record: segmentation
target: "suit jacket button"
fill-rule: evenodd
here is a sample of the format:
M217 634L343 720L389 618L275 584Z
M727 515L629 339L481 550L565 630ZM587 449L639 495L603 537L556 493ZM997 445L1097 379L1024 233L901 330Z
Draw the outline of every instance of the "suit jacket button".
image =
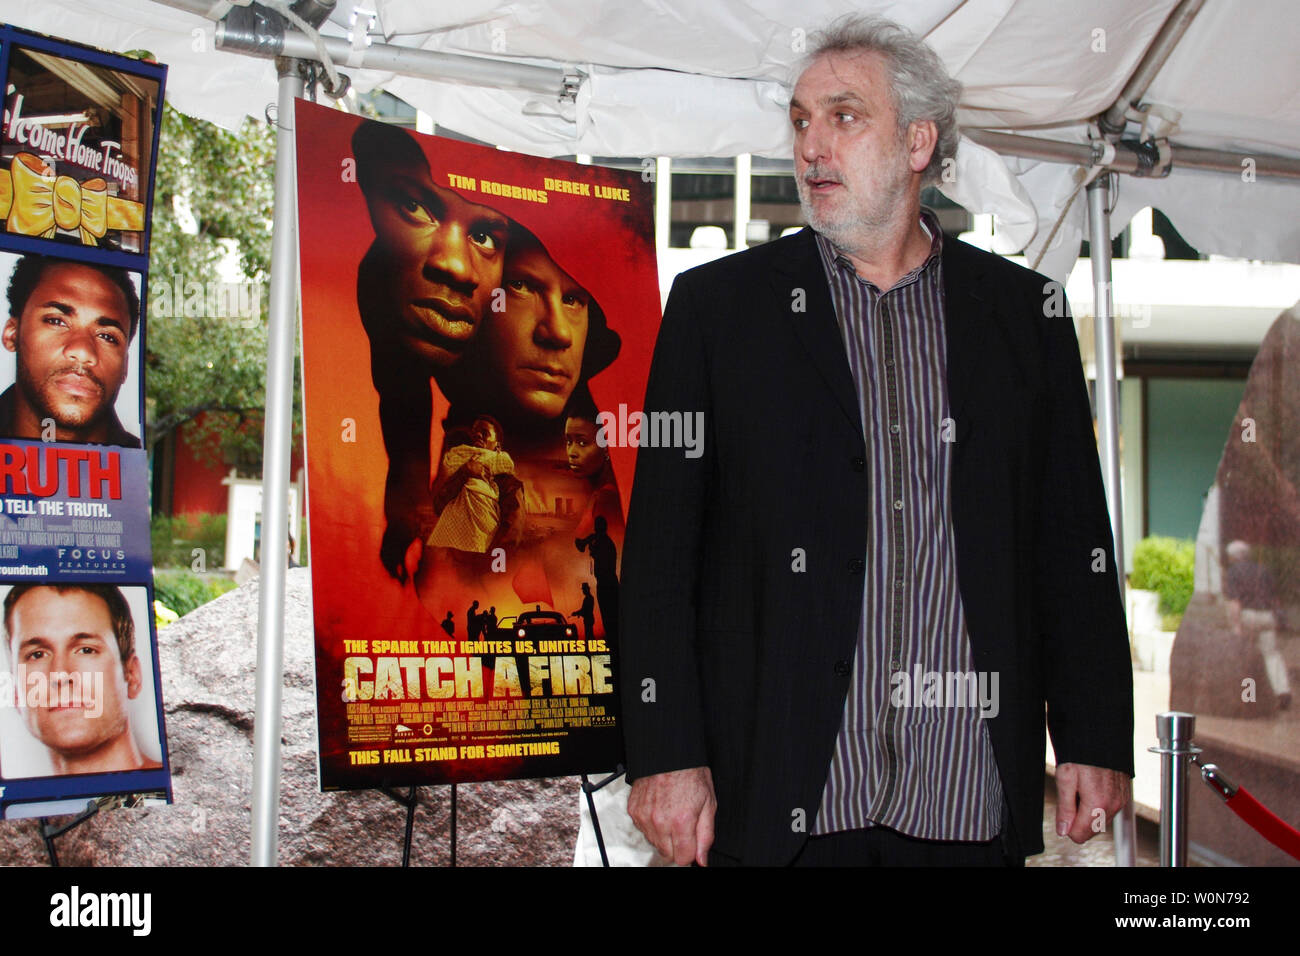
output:
M849 559L848 566L848 570L852 573L861 573L865 568L865 560L858 558Z
M861 457L855 457L851 459L852 468L856 472L864 472L866 463L865 458Z
M834 672L837 676L844 677L850 676L851 672L851 667L849 661L845 660L837 660L834 665Z

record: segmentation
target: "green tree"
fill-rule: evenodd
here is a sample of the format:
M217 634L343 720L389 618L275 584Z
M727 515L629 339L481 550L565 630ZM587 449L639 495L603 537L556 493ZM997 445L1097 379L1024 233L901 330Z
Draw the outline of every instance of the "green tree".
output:
M150 290L146 329L146 446L151 450L162 438L188 422L200 422L190 433L192 445L216 458L260 463L267 331L267 307L274 194L274 132L267 124L249 120L234 134L166 106L157 165L150 252ZM212 287L240 298L214 301L207 292ZM237 282L238 286L215 287L217 282ZM296 412L301 389L295 388ZM242 316L231 304L243 305ZM231 258L238 260L231 275Z

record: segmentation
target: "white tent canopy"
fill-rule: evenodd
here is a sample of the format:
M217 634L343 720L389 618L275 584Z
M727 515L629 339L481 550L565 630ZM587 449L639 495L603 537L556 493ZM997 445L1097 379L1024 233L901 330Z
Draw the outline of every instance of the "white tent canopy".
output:
M344 39L356 8L371 9L356 29L370 25L370 42L556 68L581 77L576 97L568 102L541 92L443 82L337 64L361 91L382 86L453 130L509 148L543 155L675 156L790 155L785 84L811 33L839 14L864 8L895 19L925 36L965 87L959 119L965 126L1087 143L1087 121L1113 104L1178 0L1094 0L1086 6L1064 0L801 0L718 0L468 0L450 5L415 0L341 0L321 33ZM1177 145L1300 160L1300 63L1295 54L1300 21L1292 0L1210 0L1198 13L1143 98L1177 120L1167 139ZM274 93L273 63L216 49L212 19L149 0L0 0L0 15L11 23L111 49L146 49L170 66L168 98L180 110L232 127L246 115L262 116ZM1136 210L1152 204L1166 213L1189 242L1203 252L1300 263L1300 192L1292 182L1183 169L1168 179L1124 178L1112 223L1120 230ZM973 212L995 213L999 222L998 252L1028 251L1035 259L1075 187L1071 168L1059 163L1001 158L967 139L959 154L955 180L944 191ZM1040 266L1058 279L1068 274L1086 227L1085 203L1075 201ZM234 5L223 0L164 0L221 16Z

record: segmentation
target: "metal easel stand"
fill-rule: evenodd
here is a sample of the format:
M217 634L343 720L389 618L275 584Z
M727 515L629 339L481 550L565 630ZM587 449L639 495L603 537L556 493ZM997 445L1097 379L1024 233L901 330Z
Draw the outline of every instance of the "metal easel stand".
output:
M395 789L384 787L381 791L406 808L406 817L401 867L405 868L409 867L410 853L413 835L414 816L418 803L419 786L411 786L404 796ZM457 786L454 782L450 787L450 806L449 867L457 867Z
M266 0L258 5L239 0L234 5L206 0L159 0L214 22L217 49L275 60L278 78L276 118L275 193L269 309L263 464L263 556L287 555L294 345L297 322L298 272L294 101L305 93L307 79L318 81L317 62L327 75L324 93L337 98L347 91L347 75L338 73L334 63L392 71L403 75L480 82L530 90L573 101L582 80L577 72L484 58L435 52L371 42L368 26L359 26L356 44L316 32L337 4L333 0ZM263 560L259 587L253 784L250 863L256 867L278 864L285 587L286 565L282 560ZM451 865L455 866L455 788L453 784ZM405 847L409 855L410 822ZM398 798L404 804L415 797Z
M610 865L594 800L593 794L624 775L625 769L620 764L613 773L594 783L586 773L580 775L582 790L586 798L602 863L607 869ZM409 867L415 812L418 806L419 787L411 785L405 794L393 788L383 787L381 791L406 809L406 814L401 867ZM449 855L449 867L457 867L457 826L458 794L457 785L453 782L450 786Z
M56 838L80 825L96 815L99 809L98 803L93 800L89 800L84 810L67 822L60 824L53 824L48 817L40 817L39 826L51 867L56 867L60 866L57 855L55 843Z
M593 784L586 773L581 774L581 788L586 797L595 836L603 867L609 869L610 865L594 801L594 793L608 785L625 774L625 768L620 764L614 772L598 782Z

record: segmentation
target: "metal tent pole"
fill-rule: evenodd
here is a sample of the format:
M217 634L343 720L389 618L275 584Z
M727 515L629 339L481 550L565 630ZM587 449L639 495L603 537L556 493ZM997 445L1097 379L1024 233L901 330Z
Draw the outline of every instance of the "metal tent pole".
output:
M1119 450L1118 378L1115 357L1115 336L1111 292L1112 265L1111 260L1109 176L1103 173L1087 186L1090 254L1094 291L1095 360L1096 370L1095 389L1099 447L1109 515L1114 539L1114 552L1121 602L1125 600L1125 581L1122 490ZM1132 800L1115 816L1113 834L1116 866L1134 866L1136 861L1136 824Z
M1118 97L1112 105L1099 119L1099 124L1103 132L1108 135L1121 133L1126 125L1125 114L1130 107L1136 107L1204 4L1205 0L1182 0L1168 16Z
M1300 160L1263 153L1253 150L1213 150L1170 145L1168 149L1171 167L1222 172L1240 177L1245 159L1251 160L1256 178L1274 178L1294 181L1300 179ZM965 137L1004 156L1016 156L1050 162L1089 167L1098 163L1100 154L1093 145L1058 141L1031 136L966 127L962 130ZM1135 145L1136 141L1124 141L1105 164L1109 171L1135 175L1151 175L1156 171L1144 166L1143 156L1128 147Z
M296 176L293 121L295 100L303 93L304 83L297 70L297 61L279 61L276 145L275 196L270 290L263 465L261 545L252 808L252 866L274 866L278 859L278 823L280 796L280 748L284 643L284 596L287 567L288 497L292 431L293 369L297 308L297 247Z

